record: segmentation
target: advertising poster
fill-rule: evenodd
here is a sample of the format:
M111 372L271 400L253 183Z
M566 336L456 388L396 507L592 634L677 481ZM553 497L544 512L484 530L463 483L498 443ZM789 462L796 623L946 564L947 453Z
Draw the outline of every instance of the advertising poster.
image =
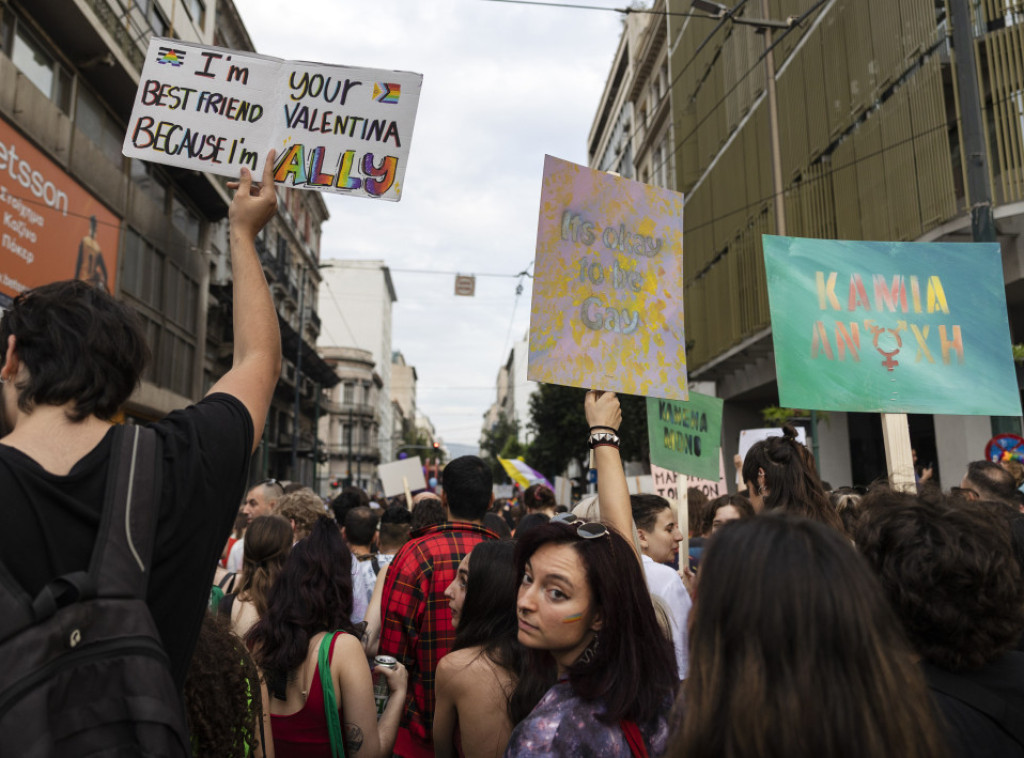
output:
M713 480L719 473L723 403L721 398L690 392L688 401L674 401L647 397L647 422L651 463L683 474Z
M21 292L49 282L78 278L112 291L115 283L121 222L105 206L5 121L0 118L0 212L4 218L0 234L0 308L5 307Z
M1009 330L1000 249L998 243L931 243L816 240L765 235L763 240L780 401L782 407L868 412L1020 416L1021 412Z
M259 177L270 149L276 149L275 182L291 187L397 201L401 196L422 80L420 74L292 61L155 37L150 43L123 148L125 156L233 177L245 166Z
M683 311L683 196L679 193L625 179L547 156L544 165L535 265L529 344L528 378L533 381L614 391L628 394L682 400L688 398Z

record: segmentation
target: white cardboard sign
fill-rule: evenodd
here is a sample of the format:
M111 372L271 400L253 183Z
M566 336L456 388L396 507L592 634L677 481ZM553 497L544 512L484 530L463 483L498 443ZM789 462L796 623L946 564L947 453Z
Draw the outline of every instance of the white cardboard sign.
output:
M129 157L234 177L246 166L259 178L269 149L276 149L275 182L284 186L398 201L401 195L422 80L421 74L293 61L164 38L154 38L150 42L122 152Z
M675 504L679 494L677 484L679 476L673 471L652 465L653 492ZM692 477L687 477L687 488L697 488L711 500L728 492L727 483L725 479L724 461L720 451L720 477L718 481L714 481Z
M426 489L427 485L423 475L421 459L417 456L378 465L378 473L385 495L389 497L404 494L407 485L410 492Z

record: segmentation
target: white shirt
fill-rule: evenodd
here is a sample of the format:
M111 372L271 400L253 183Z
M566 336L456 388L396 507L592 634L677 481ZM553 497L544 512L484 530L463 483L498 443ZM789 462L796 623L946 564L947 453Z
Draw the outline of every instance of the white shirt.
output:
M643 555L642 560L649 591L661 600L669 616L680 679L685 679L688 671L688 618L692 604L691 599L678 573L669 566L654 562L648 555Z
M244 556L244 537L235 542L230 550L226 565L227 572L239 572L242 568Z

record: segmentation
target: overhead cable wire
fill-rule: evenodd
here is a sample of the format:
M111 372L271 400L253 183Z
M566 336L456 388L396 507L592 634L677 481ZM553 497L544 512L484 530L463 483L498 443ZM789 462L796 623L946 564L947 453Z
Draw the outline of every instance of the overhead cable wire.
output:
M562 3L539 0L481 0L487 2L558 8L565 9L613 12L626 15L635 14L641 14L665 16L706 18L716 20L716 16L705 14L681 11L664 11L642 8L634 8L630 7L620 8L580 4Z

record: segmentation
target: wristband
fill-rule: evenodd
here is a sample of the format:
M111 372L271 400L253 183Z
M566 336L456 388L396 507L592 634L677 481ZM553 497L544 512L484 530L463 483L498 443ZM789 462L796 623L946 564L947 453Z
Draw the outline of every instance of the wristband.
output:
M595 430L599 430L611 433L617 435L618 429L608 426L599 426L591 426L589 431L593 434Z
M588 444L591 450L599 446L608 445L619 448L621 441L617 434L605 432L598 432L590 434Z

